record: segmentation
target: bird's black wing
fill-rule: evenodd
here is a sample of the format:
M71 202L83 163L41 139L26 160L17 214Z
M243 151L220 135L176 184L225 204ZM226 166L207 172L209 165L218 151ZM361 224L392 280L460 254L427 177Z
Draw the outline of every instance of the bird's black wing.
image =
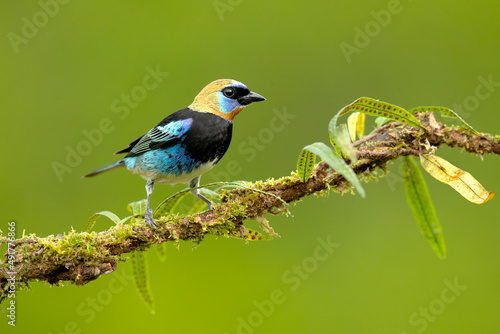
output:
M130 152L133 148L145 135L143 135L130 143L128 147L119 151L118 151L113 154L119 154L126 153Z
M156 126L144 135L131 142L128 147L115 153L115 154L128 153L128 156L135 156L144 153L148 151L173 145L182 139L183 135L188 131L192 124L193 118L188 116L192 113L189 109L183 109L169 116L163 120Z

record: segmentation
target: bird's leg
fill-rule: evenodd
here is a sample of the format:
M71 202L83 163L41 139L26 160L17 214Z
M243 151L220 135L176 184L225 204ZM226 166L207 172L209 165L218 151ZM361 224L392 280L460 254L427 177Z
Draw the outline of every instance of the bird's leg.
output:
M151 179L148 179L146 184L147 200L146 206L145 215L144 217L147 224L154 228L158 228L153 218L153 211L150 207L150 197L154 189L154 180L150 178Z
M194 189L190 192L194 195L198 197L202 200L207 203L209 211L210 210L213 208L213 203L207 198L201 194L199 189ZM199 186L201 176L197 176L197 177L191 180L189 186L190 188L194 188Z

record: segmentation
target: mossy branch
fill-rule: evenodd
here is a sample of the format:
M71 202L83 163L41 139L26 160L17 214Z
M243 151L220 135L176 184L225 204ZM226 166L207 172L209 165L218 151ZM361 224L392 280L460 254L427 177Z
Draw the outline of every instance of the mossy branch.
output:
M234 189L225 193L220 204L212 210L184 217L177 215L167 216L157 219L158 229L153 231L141 220L128 224L117 225L104 232L80 233L72 231L63 235L51 236L45 238L29 237L17 240L9 245L9 250L15 254L11 269L6 258L0 269L0 289L4 292L10 272L16 272L16 283L26 284L32 280L46 281L52 284L67 281L82 285L96 279L101 275L113 272L120 261L124 261L122 255L137 250L141 250L169 241L190 240L198 243L207 235L230 236L248 239L250 233L242 223L248 218L263 222L265 214L283 214L289 212L284 203L295 202L306 196L332 190L342 193L352 190L352 186L338 173L323 162L316 166L307 182L301 182L296 173L277 180L257 181L246 186L272 194L273 196L243 188ZM358 159L357 163L351 166L360 179L367 181L373 179L372 173L378 168L385 170L386 163L401 156L427 154L436 150L439 146L444 144L450 147L460 147L471 153L480 154L500 154L500 137L484 134L474 134L471 130L458 127L449 127L437 122L432 113L422 113L417 116L424 126L425 130L396 123L390 123L378 129L372 134L354 143ZM0 236L0 242L7 242L7 238Z

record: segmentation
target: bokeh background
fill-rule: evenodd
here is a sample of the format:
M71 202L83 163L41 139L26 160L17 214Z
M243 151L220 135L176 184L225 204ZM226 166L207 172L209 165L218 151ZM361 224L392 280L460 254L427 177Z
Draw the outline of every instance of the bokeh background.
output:
M6 230L8 220L16 220L19 237L22 232L46 236L71 230L82 231L88 218L96 211L109 210L124 217L127 203L145 198L144 180L123 170L88 179L80 176L117 158L111 153L123 148L170 113L188 105L203 86L214 79L229 77L242 81L269 100L248 107L236 120L232 145L222 161L202 182L222 180L257 180L290 174L302 147L316 141L328 142L327 125L334 113L360 96L369 96L409 108L421 105L444 105L455 109L480 132L499 133L500 80L498 3L494 1L265 1L261 0L169 1L26 1L4 0L0 4L0 96L2 147L0 210L0 229ZM51 287L42 283L32 283L32 290L17 294L17 327L8 326L5 312L0 318L1 332L74 333L147 332L206 333L500 333L499 245L500 235L498 197L483 205L472 205L448 187L426 176L448 246L448 258L439 260L420 233L405 200L399 161L390 166L390 176L365 185L368 197L333 194L308 198L291 208L294 217L268 217L281 239L246 244L242 240L208 237L194 250L190 243L181 243L179 251L170 244L167 261L161 263L152 248L148 253L152 289L156 303L156 315L150 314L134 289L129 263L120 264L117 272L84 286ZM500 192L497 156L480 157L443 147L438 154L473 174L489 190ZM154 205L178 190L182 187L157 186L153 196ZM330 252L315 256L320 240L336 244ZM69 166L65 159L71 149L86 153L71 158ZM151 70L160 73L155 81L142 82ZM95 227L102 231L111 225L103 218ZM94 144L86 145L86 133L95 133ZM68 166L61 175L53 167Z

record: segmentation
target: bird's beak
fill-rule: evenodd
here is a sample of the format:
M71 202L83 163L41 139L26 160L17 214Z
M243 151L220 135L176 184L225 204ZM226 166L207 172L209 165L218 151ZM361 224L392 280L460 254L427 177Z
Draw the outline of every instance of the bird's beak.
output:
M247 105L253 102L263 101L266 100L264 97L257 93L250 91L250 93L238 99L238 102L243 105Z

